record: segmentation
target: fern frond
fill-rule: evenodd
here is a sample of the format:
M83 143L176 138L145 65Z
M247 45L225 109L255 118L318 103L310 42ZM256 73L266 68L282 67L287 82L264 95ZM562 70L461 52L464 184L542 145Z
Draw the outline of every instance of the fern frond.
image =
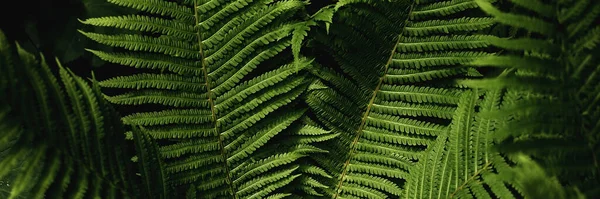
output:
M171 189L167 186L162 186L164 179L141 179L133 174L137 171L128 160L136 154L127 145L124 135L124 130L116 112L104 101L95 84L91 86L84 80L61 66L58 61L61 84L51 71L43 57L39 61L18 45L12 46L0 31L1 57L0 69L10 72L0 75L0 79L10 79L10 81L2 81L0 87L5 95L1 96L0 115L0 147L3 151L0 160L0 179L6 179L10 185L8 198L70 198L97 197L116 198L149 197L158 191L165 193ZM158 166L161 165L147 158L143 163ZM150 172L141 174L144 178L155 173ZM138 184L146 184L145 190L140 190ZM138 149L146 149L147 145L142 146L137 142Z
M489 118L501 119L506 121L498 130L498 139L503 142L497 147L508 154L523 153L538 160L539 170L530 169L532 181L523 180L529 177L521 177L525 186L523 191L524 195L535 195L540 191L526 184L543 178L546 174L557 177L558 182L550 186L560 184L578 187L586 197L597 197L598 193L592 184L598 184L600 178L597 174L597 127L598 114L590 114L598 109L598 97L597 93L600 89L597 85L598 72L598 59L593 57L598 50L596 33L599 26L591 22L599 20L600 6L598 2L586 0L578 1L512 1L516 7L535 11L534 13L526 12L518 9L510 12L505 12L482 0L476 0L483 10L494 17L499 22L514 27L542 34L525 36L514 40L520 41L492 42L492 44L506 50L508 55L501 55L475 60L473 64L503 68L507 68L500 76L489 79L467 81L470 86L481 85L485 87L507 88L510 94L501 110L489 113ZM571 162L584 169L575 169L557 162ZM587 176L585 180L575 180L570 176ZM574 157L591 160L584 162L577 162ZM559 197L567 197L563 193L557 193ZM552 190L561 191L564 189L556 187Z
M476 1L464 0L444 1L408 2L341 1L336 6L337 12L329 29L329 36L316 40L337 62L338 66L317 65L309 70L321 79L313 83L314 89L309 91L307 102L315 114L315 119L340 136L324 147L330 152L323 156L316 156L316 161L337 178L326 184L331 189L322 191L334 198L382 198L399 196L416 167L427 157L431 148L441 141L435 139L448 134L450 120L458 114L457 108L465 91L458 86L434 81L479 75L466 64L479 58L494 55L486 50L491 44L492 36L475 33L492 26L494 18L470 16L467 11L478 7ZM400 9L409 8L406 12L386 13L391 8Z
M542 34L549 36L555 35L556 26L541 19L533 17L502 12L496 8L490 3L483 0L475 0L481 9L486 12L494 16L496 21L519 28L523 28L529 31ZM539 2L539 3L548 7L549 5ZM528 3L523 5L529 5Z
M509 178L491 180L491 176L497 176L497 172L503 174L495 165L506 164L502 157L490 147L495 144L493 137L498 121L487 119L479 115L483 113L498 110L501 94L500 90L485 91L484 100L480 103L480 94L476 92L464 92L451 125L450 130L438 136L432 147L428 148L427 156L410 170L410 176L403 193L404 197L417 198L492 198L496 197L505 198L517 198L507 189L507 184L515 183ZM491 189L483 188L489 186Z
M307 131L298 127L304 110L295 107L308 84L309 80L301 70L310 66L312 61L299 55L300 45L313 23L296 20L299 12L308 3L296 0L276 1L265 0L255 1L242 0L230 1L183 1L173 2L161 0L144 1L128 0L108 2L142 11L140 14L87 19L81 22L90 26L115 28L117 33L112 35L81 31L84 35L99 43L120 49L113 52L94 50L89 51L106 61L143 70L132 75L112 77L100 82L100 86L114 89L117 93L105 97L110 103L137 107L148 104L157 105L150 110L133 109L131 113L122 118L125 124L143 127L143 133L160 144L158 151L166 165L164 170L170 177L169 184L179 190L171 197L177 197L193 187L202 198L262 198L287 196L301 180L301 172L293 169L286 173L280 173L285 169L298 168L308 163L304 154L324 152L311 144L332 139L337 135L329 132L302 134ZM289 56L290 47L294 58Z
M152 141L149 135L137 129L134 129L134 141L136 142L137 156L140 163L139 165L142 177L145 178L144 183L144 188L146 192L151 194L152 197L167 198L170 188L168 184L165 183L168 181L164 167L164 163L160 161L158 147Z

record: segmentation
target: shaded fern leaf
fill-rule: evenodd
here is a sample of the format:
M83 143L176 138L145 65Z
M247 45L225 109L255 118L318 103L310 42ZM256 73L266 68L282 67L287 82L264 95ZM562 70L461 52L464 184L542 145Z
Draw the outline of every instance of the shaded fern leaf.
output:
M525 191L524 193L526 198L557 198L555 199L564 198L575 198L580 199L587 198L575 187L569 187L563 186L555 176L549 176L546 171L546 169L542 167L529 157L526 155L517 153L514 158L517 164L518 165L505 173L505 178L510 179L520 183L524 190L545 190L543 191Z
M317 121L341 136L322 147L330 152L324 156L316 156L320 165L334 175L334 179L328 181L329 188L323 192L335 198L376 198L397 197L403 195L405 183L413 174L408 173L424 158L428 158L429 148L433 147L439 135L445 135L450 129L449 124L455 113L464 89L448 80L480 75L474 68L463 65L476 58L491 55L484 50L490 45L484 38L492 37L477 33L493 25L492 18L467 14L478 6L474 1L342 1L338 2L329 33L315 32L316 43L326 50L315 52L330 54L336 63L321 61L309 70L321 80L312 83L307 100Z
M595 56L598 52L599 26L597 22L600 18L600 3L591 0L573 1L512 1L519 11L505 12L486 1L477 0L483 11L493 16L496 21L532 33L514 38L497 40L487 39L494 45L506 50L508 55L500 55L474 60L473 65L498 67L506 69L500 76L488 79L463 81L472 87L495 88L505 88L513 96L501 110L490 114L493 118L507 120L495 137L503 143L497 147L508 154L519 153L534 157L549 176L556 176L561 184L579 188L586 197L593 198L600 196L598 169L598 131L600 127L600 108L599 60ZM540 191L530 186L525 195L534 195ZM568 197L558 193L557 198Z
M164 170L169 177L169 184L178 190L169 196L177 197L189 190L195 190L198 198L257 198L280 197L301 193L294 189L307 180L302 173L306 153L324 152L310 144L330 139L332 135L295 135L293 131L299 131L300 119L305 112L298 100L308 85L309 80L301 70L310 65L312 61L299 56L300 45L311 24L297 20L298 13L307 3L299 0L274 1L270 0L182 1L175 2L158 0L146 1L132 0L120 1L112 0L108 2L142 11L148 14L94 18L81 21L87 25L117 28L120 34L110 35L82 32L91 39L103 44L121 49L117 52L89 51L109 62L140 69L133 75L112 77L100 82L101 87L114 88L120 94L105 96L113 104L128 106L151 107L151 111L140 108L122 118L126 124L143 127L143 131L160 144L158 150L165 164ZM288 143L280 146L274 143Z
M137 171L129 160L136 152L127 147L123 127L115 111L102 99L102 95L81 78L73 74L70 70L60 67L59 71L60 79L56 78L46 63L43 56L38 59L18 46L11 45L0 31L0 70L4 71L1 76L0 88L2 93L0 109L0 147L3 151L0 157L0 179L7 177L10 192L9 198L135 198L139 197L148 198L153 196L149 192L139 191L137 185L144 181L133 174ZM161 181L153 181L151 189L160 190Z
M470 91L463 93L449 130L438 136L436 141L427 151L427 156L421 159L417 165L411 169L410 176L403 193L403 197L410 198L516 198L520 196L514 196L513 189L520 190L521 186L512 179L505 177L509 173L508 161L491 147L494 145L494 134L499 122L480 116L498 109L502 94L501 90L494 90L482 92L476 89L472 92ZM483 96L483 100L479 99Z
M165 173L164 164L161 160L157 145L153 142L148 134L134 127L133 133L134 141L136 144L136 149L138 152L136 157L138 162L141 177L144 178L142 190L150 194L151 197L156 198L168 198L170 189L166 183L168 178Z

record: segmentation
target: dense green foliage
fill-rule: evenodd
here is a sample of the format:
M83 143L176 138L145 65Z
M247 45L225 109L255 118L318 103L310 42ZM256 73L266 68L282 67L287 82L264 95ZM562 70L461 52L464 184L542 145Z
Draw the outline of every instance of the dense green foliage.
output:
M66 47L58 36L55 43L29 43L14 35L22 28L9 29L9 39L0 32L0 138L0 197L13 198L468 198L600 198L600 135L600 49L600 2L589 0L346 0L316 2L289 0L84 0L86 6L114 4L101 12L79 11L79 36L88 38L85 57L83 49L53 51L48 49ZM73 62L63 67L60 62L46 62L44 56L56 56ZM105 63L92 73L75 64ZM32 50L40 51L39 56L30 54Z
M593 1L562 1L550 3L539 1L513 1L519 11L507 12L500 11L487 1L477 0L478 5L487 13L495 17L496 21L527 32L527 35L516 35L512 38L504 39L489 37L486 41L504 50L502 54L476 60L470 65L506 68L500 76L490 79L464 81L468 86L489 89L505 88L504 109L489 116L503 122L494 138L501 141L498 147L500 151L509 154L521 152L533 156L550 172L556 174L560 180L569 185L580 189L584 194L593 198L600 195L598 158L600 123L600 86L599 82L600 60L596 56L600 49L597 45L600 40L600 4Z
M0 144L2 151L0 162L0 178L9 180L11 187L9 194L2 193L2 197L42 198L79 198L83 197L120 198L128 197L143 198L159 194L165 195L167 191L162 185L161 164L156 158L143 158L145 164L140 164L141 175L149 177L142 179L135 175L137 165L128 160L136 154L125 140L124 129L115 110L104 101L97 85L90 87L84 79L73 75L70 70L60 67L58 79L53 75L41 54L39 58L25 51L18 45L11 45L0 31L1 56L0 60L2 73L0 88L3 94L0 112L2 137ZM144 132L136 131L135 145L138 155L152 157L158 155L155 147ZM138 187L143 183L147 183L150 187Z

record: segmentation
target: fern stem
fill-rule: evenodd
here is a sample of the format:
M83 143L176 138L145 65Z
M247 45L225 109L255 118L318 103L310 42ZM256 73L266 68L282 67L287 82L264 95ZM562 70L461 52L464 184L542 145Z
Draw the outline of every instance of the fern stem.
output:
M195 23L195 27L198 28L196 32L198 40L198 46L202 64L202 70L204 74L205 84L207 91L208 98L209 104L211 111L214 124L214 129L217 133L219 137L218 138L221 156L223 159L223 165L225 169L226 177L226 182L229 186L230 192L234 199L238 198L235 193L232 181L230 175L230 170L228 166L227 157L224 147L223 141L223 137L221 135L218 130L218 124L212 92L210 82L210 77L208 76L207 65L204 54L203 50L202 41L203 39L198 24L200 23L198 13L198 6L197 1L194 1L194 9Z
M453 198L455 194L459 193L457 192L465 188L468 184L468 183L472 181L484 171L490 169L489 166L491 166L491 162L489 162L485 164L481 170L479 170L475 173L462 184L451 194L449 198Z
M335 194L333 198L336 199L339 195L341 191L341 188L343 184L344 178L348 170L348 166L356 150L356 146L361 136L371 109L372 108L378 92L385 78L388 71L389 65L392 63L393 57L397 48L397 47L402 40L403 36L401 32L398 36L393 48L387 61L384 67L383 75L379 79L379 81L373 92L373 94L362 117L361 122L357 130L356 135L351 145L346 162L344 163L342 173L339 179L338 186L337 184ZM414 7L415 1L410 7L408 14L410 15ZM406 25L410 17L407 18L402 25Z

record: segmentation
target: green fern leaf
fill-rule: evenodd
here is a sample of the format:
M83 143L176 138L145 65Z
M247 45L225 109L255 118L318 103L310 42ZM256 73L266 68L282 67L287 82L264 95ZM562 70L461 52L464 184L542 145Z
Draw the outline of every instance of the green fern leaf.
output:
M300 56L300 47L308 32L316 23L312 21L301 22L295 17L307 2L294 0L278 1L265 0L253 1L245 0L185 1L173 2L157 0L149 1L128 0L108 2L142 11L146 14L85 19L82 23L93 26L117 28L117 34L109 35L81 31L84 35L102 44L121 49L117 52L89 51L106 61L134 68L143 69L132 75L111 77L99 83L101 87L114 89L117 93L106 96L107 100L114 104L138 107L151 105L151 110L137 109L122 118L125 124L143 127L144 133L161 144L158 148L170 185L183 194L193 186L200 198L254 198L281 197L296 192L293 185L301 182L300 171L294 169L306 164L305 154L324 152L310 144L331 139L338 135L328 132L302 134L308 129L298 127L302 125L300 119L306 110L295 107L308 84L309 80L301 70L311 65L312 60ZM178 197L179 193L169 193L174 197ZM310 191L309 186L299 189Z
M516 184L512 179L498 179L492 180L494 175L505 174L496 168L496 164L506 164L504 159L498 153L493 150L495 131L498 121L488 119L480 115L499 109L501 90L493 90L485 92L484 100L480 102L480 94L476 92L464 92L451 125L450 130L439 136L433 146L429 149L428 156L411 169L409 180L405 187L404 197L417 198L517 198L506 186ZM491 190L486 190L483 186L489 186Z
M5 95L1 96L0 115L0 148L4 151L0 156L0 179L6 179L10 184L8 198L95 198L99 197L114 198L151 197L153 191L169 192L169 187L161 187L161 179L149 182L146 190L140 191L137 185L147 181L133 175L136 171L128 160L136 153L127 147L122 125L115 111L101 97L96 85L90 86L86 81L59 65L58 71L62 85L58 81L42 56L40 61L17 45L12 46L2 32L0 32L0 69L8 72L0 75L0 79L5 79L10 81L2 81L0 87Z
M519 178L524 186L523 193L528 196L541 196L541 190L530 185L542 179L552 181L559 180L555 183L545 183L540 187L567 185L578 188L584 196L593 198L599 196L594 184L598 184L597 163L595 163L597 146L599 94L600 88L598 82L598 59L593 57L597 52L597 33L599 25L591 23L600 17L600 6L598 2L586 0L578 1L512 1L516 7L536 11L532 13L517 9L507 13L482 0L476 0L485 12L493 16L499 22L514 27L543 34L519 36L517 39L491 43L505 50L507 55L497 55L474 61L472 65L488 66L504 68L504 72L497 77L480 80L468 80L464 82L471 86L483 88L507 88L507 96L502 109L486 114L491 118L506 121L499 128L497 138L501 143L497 148L508 154L522 153L527 156L519 156L519 161L529 165L537 165L529 160L523 160L529 156L538 161L539 165L530 170L531 174L524 174ZM571 193L572 188L554 187L555 198L578 197L578 194ZM588 176L583 180L571 176ZM570 166L578 164L578 169Z
M434 153L430 148L444 145L448 132L457 131L449 123L456 120L457 115L470 112L458 112L465 89L444 80L481 75L466 65L476 59L493 55L485 49L492 45L492 36L476 33L492 26L494 18L471 16L467 12L479 7L477 2L469 0L449 0L419 2L397 1L340 1L336 6L337 10L327 36L318 35L316 40L336 61L339 66L321 64L308 70L321 79L313 83L314 89L310 90L306 100L315 116L315 120L322 123L331 131L341 135L324 146L330 153L315 156L316 161L334 176L323 193L334 198L384 198L405 195L406 188L412 190L413 176L417 176L422 163ZM447 173L434 177L448 181ZM440 157L449 155L439 149ZM461 167L454 172L465 170ZM459 150L469 150L465 146ZM473 196L469 193L464 196Z

